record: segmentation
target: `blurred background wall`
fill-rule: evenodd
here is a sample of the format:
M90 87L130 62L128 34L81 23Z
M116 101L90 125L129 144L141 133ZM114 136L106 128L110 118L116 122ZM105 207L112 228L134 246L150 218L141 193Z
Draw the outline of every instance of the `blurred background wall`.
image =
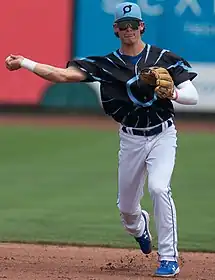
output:
M72 26L73 14L73 0L60 0L50 1L38 0L34 1L24 0L20 1L14 0L9 0L1 3L0 16L1 19L0 32L2 38L1 42L0 55L1 60L0 69L1 76L0 91L0 100L1 104L34 105L39 104L44 91L51 85L49 83L24 70L14 72L10 72L5 69L4 60L10 53L19 54L41 62L53 64L60 67L65 67L67 61L70 54L72 45L70 44L73 30Z
M118 48L119 44L118 40L113 34L112 28L114 17L114 11L116 4L124 0L59 0L47 1L39 0L35 1L24 0L20 1L9 0L1 3L0 15L1 19L0 31L2 39L0 51L1 62L0 69L1 76L0 91L0 105L4 107L13 104L13 108L28 108L36 110L44 109L51 110L59 110L66 112L83 110L97 113L101 112L98 93L99 89L99 83L87 84L51 84L24 70L12 74L6 70L3 62L5 57L11 53L18 53L34 60L55 65L64 68L68 60L74 57L84 57L92 55L104 55ZM196 0L138 0L131 1L140 5L146 26L146 32L143 37L146 42L172 51L188 60L199 75L194 81L200 94L200 100L198 106L187 106L175 105L177 112L215 113L215 54L214 50L215 42L215 0L204 1ZM8 11L11 12L8 18Z

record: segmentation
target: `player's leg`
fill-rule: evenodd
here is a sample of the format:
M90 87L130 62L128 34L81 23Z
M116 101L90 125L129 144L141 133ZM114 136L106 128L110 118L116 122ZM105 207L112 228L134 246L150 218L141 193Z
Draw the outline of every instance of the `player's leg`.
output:
M120 213L121 220L126 230L130 235L134 236L139 243L142 250L146 254L151 252L151 238L150 233L148 227L149 218L147 212L142 211L140 201L143 195L143 188L146 176L146 168L145 161L147 153L145 145L146 141L143 137L130 135L120 131L120 148L119 155L118 178L118 199L117 203ZM141 237L144 235L146 237Z
M177 139L175 127L171 126L163 132L154 138L151 142L151 150L147 159L148 181L148 187L153 202L155 223L158 236L158 252L162 268L158 272L160 271L167 274L175 274L179 272L177 264L178 251L177 250L177 234L176 211L173 199L172 198L170 185L172 173L174 168L176 151L177 144L176 143Z

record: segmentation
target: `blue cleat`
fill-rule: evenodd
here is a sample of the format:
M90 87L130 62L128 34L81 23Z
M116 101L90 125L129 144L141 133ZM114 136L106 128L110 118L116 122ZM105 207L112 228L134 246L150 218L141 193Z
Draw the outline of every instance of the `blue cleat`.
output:
M152 238L149 229L149 224L150 218L149 220L149 215L146 211L142 210L142 215L145 221L145 229L142 236L140 237L135 237L136 240L139 244L141 250L144 254L148 254L151 253L152 249Z
M160 265L158 269L156 270L155 275L155 276L164 277L173 277L177 275L180 271L178 264L176 261L166 261L164 260L160 262Z

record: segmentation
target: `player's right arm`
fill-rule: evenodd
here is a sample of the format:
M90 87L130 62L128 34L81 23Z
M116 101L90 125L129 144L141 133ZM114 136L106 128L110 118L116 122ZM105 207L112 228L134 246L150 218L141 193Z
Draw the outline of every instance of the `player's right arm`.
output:
M80 82L86 80L87 76L84 72L75 67L71 67L71 66L65 69L56 67L46 64L38 63L23 57L24 56L16 55L11 55L6 58L5 63L7 69L11 71L17 70L21 68L24 68L34 73L44 79L53 82L57 83L76 82Z

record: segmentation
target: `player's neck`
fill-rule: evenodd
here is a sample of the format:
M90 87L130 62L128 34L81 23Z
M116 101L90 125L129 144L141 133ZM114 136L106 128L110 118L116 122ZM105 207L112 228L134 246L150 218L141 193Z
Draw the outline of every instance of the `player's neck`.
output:
M131 45L123 44L121 45L120 52L125 55L132 56L136 56L140 53L141 53L145 46L145 44L142 40L140 41L136 44Z

